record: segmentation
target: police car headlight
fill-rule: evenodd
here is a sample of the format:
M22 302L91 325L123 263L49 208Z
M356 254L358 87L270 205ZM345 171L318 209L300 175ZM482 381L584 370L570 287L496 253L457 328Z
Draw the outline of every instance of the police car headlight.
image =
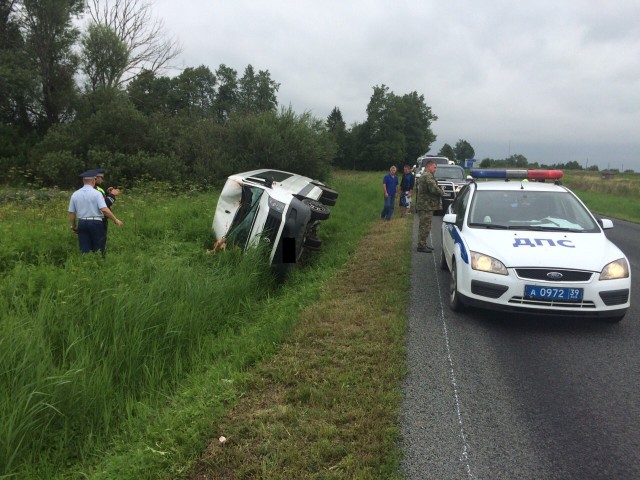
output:
M507 269L502 262L492 257L476 252L471 251L471 265L474 270L484 271L485 272L503 275L508 275Z
M286 205L282 202L276 200L269 196L268 201L268 205L271 210L274 210L278 212L278 213L282 213L284 210Z
M610 263L605 266L602 271L600 275L599 280L605 280L625 278L629 278L629 270L627 261L623 257Z

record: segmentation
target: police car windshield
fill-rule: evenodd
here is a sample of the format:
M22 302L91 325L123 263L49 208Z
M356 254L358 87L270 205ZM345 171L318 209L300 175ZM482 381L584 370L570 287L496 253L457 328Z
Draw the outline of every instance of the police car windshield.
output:
M482 190L475 192L470 209L468 223L470 227L491 228L500 228L526 230L588 232L596 232L601 231L592 216L572 194L566 191L562 192L515 190Z

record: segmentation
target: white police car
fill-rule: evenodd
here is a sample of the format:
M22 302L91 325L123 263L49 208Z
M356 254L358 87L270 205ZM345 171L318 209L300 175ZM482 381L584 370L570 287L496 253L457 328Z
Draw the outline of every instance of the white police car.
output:
M550 315L595 317L614 322L621 320L629 307L631 281L629 263L622 251L606 238L603 230L614 227L610 219L595 219L583 203L567 188L558 183L564 172L555 170L472 170L471 177L501 181L474 181L464 187L443 218L441 267L450 271L450 307L457 311L468 305L491 309ZM553 183L539 183L540 180L557 180Z
M327 206L332 206L336 204L338 193L319 181L289 172L270 169L262 169L236 174L229 176L219 197L212 225L212 229L218 243L235 245L244 250L256 246L261 241L270 245L269 260L279 275L283 277L299 259L304 249L319 249L322 243L317 234L317 229L321 222L329 218L330 212Z

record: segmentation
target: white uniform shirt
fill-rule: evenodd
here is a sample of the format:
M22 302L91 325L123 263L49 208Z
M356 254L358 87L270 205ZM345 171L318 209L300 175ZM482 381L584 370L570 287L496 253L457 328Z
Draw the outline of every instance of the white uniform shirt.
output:
M103 195L98 191L89 185L84 185L83 187L72 194L69 205L69 213L75 213L77 218L96 217L103 217L104 215L100 209L107 207Z

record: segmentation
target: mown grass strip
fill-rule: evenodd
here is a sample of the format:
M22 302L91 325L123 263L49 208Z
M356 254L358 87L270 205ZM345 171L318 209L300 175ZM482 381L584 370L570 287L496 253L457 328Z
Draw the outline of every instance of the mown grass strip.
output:
M404 344L406 297L408 291L410 250L409 219L397 219L391 222L376 224L361 242L348 267L323 289L319 300L304 311L290 338L270 360L257 366L248 378L243 398L229 414L214 425L214 438L189 475L190 479L297 478L401 478L397 471L400 455L397 446L400 394L399 383L405 371Z

